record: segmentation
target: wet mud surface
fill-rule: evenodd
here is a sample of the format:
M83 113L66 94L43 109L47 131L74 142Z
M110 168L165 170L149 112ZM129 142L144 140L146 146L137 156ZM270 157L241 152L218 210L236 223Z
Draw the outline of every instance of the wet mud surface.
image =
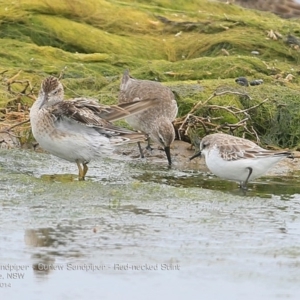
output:
M283 161L266 176L259 179L249 185L249 190L245 195L240 192L237 183L221 180L209 173L203 160L197 159L191 162L187 159L195 152L188 149L189 144L177 142L173 148L174 165L170 170L163 151L155 150L144 159L136 158L138 151L136 144L123 149L112 158L90 163L87 181L78 182L76 165L61 160L46 153L30 150L0 150L0 251L1 299L21 299L25 296L31 299L40 299L43 294L45 299L126 299L142 299L179 299L196 299L201 292L208 299L299 299L300 295L300 197L298 159ZM11 273L19 274L17 279L12 279Z

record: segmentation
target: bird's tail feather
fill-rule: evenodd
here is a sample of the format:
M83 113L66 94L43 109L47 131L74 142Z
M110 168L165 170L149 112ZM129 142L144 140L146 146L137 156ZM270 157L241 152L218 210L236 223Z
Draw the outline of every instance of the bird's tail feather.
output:
M147 135L140 133L130 133L132 134L127 134L118 136L114 136L110 138L110 143L116 146L130 143L134 143L146 141L148 137Z

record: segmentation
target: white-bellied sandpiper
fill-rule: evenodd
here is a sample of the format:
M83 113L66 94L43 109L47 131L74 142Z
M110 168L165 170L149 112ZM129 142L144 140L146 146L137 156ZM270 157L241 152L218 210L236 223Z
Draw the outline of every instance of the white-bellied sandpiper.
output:
M91 160L99 157L111 155L114 147L129 143L144 141L148 138L145 134L136 132L113 125L111 122L121 119L140 112L154 105L156 101L139 101L117 105L100 105L96 99L86 98L76 98L64 101L64 89L62 84L56 77L50 76L42 82L38 97L30 111L30 119L33 135L41 147L45 150L54 155L71 162L76 162L79 172L79 180L84 180L86 174L88 169L87 165Z
M267 150L262 148L253 142L249 140L221 133L215 133L205 136L200 143L200 151L189 159L192 159L203 154L205 157L206 164L209 170L218 177L239 182L242 189L246 189L247 183L265 174L271 167L284 158L288 157L293 158L292 152L286 151L281 151Z

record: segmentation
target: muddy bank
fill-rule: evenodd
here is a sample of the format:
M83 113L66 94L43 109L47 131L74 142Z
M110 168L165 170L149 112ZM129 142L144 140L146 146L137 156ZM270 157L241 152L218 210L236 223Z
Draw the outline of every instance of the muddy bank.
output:
M191 161L189 159L195 152L194 148L191 144L181 141L177 140L173 143L172 147L171 152L173 160L173 164L172 168L180 170L198 170L202 172L210 172L206 166L204 158L197 158ZM131 144L118 148L115 152L116 154L121 155L127 159L140 159L140 160L155 164L166 165L167 167L167 160L164 151L155 145L152 145L153 149L151 152L145 149L146 145L145 143L143 146L145 158L141 160L139 157L139 152L138 148L136 144ZM266 175L269 176L279 176L281 175L286 176L291 174L300 170L300 159L297 158L293 159L285 159L281 161L270 170ZM300 156L300 152L295 151L295 156Z

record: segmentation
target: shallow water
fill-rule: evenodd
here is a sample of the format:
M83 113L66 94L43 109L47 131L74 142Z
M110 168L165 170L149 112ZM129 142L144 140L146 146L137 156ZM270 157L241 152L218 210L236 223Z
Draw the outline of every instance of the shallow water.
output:
M0 153L0 299L229 299L300 299L300 198L299 175L284 177L264 177L249 185L250 189L244 196L239 190L236 183L220 180L209 174L186 168L182 171L176 168L169 170L164 163L157 164L140 161L105 160L91 163L86 182L78 182L75 175L77 171L77 166L46 154L22 150L2 151Z

